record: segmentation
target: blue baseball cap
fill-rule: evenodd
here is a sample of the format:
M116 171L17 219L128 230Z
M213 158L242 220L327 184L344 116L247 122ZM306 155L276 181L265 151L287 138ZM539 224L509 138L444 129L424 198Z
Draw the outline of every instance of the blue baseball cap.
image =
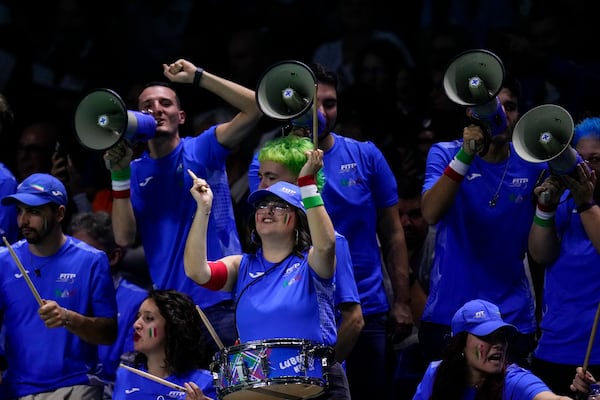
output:
M36 173L31 175L18 185L16 193L3 197L1 201L2 205L10 205L19 202L33 207L40 206L50 203L66 206L68 199L66 190L62 182L50 174L42 173Z
M282 181L280 181L264 189L259 189L251 193L248 198L248 203L252 204L256 204L264 198L270 195L276 196L293 206L301 210L306 214L303 204L299 187L290 183Z
M476 299L465 303L454 315L451 322L451 330L453 336L461 332L467 332L477 336L486 336L501 328L506 328L510 334L514 334L519 331L514 325L504 322L501 316L499 308L494 304L481 299Z

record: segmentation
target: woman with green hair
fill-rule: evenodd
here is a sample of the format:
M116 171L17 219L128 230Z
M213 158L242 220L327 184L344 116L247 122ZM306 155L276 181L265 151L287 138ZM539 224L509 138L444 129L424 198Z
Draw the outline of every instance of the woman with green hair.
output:
M335 357L337 361L343 362L354 346L364 324L358 291L354 277L353 266L347 241L345 237L336 231L336 271L335 275L336 283L335 297L337 332L337 341L335 347ZM266 188L280 181L296 184L302 167L306 163L307 157L306 153L314 150L314 145L309 138L290 134L267 141L256 155L259 162L259 168L257 173L249 175L250 192ZM315 176L316 183L320 193L325 182L325 178L321 169ZM258 178L253 181L251 177Z

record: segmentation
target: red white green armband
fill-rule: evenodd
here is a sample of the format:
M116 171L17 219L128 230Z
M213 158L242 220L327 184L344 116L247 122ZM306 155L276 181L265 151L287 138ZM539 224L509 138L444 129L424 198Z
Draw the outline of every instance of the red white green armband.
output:
M444 174L454 181L460 183L464 178L474 158L474 155L470 155L461 148L450 163L445 169Z
M112 192L113 198L126 198L130 197L130 177L131 171L129 167L118 171L111 171L112 187Z
M302 199L305 209L309 209L315 207L324 205L323 199L318 191L314 175L306 175L308 176L298 177L298 186L300 187Z
M534 223L539 226L544 227L550 227L554 226L555 222L556 205L546 205L538 202L535 213L534 218Z

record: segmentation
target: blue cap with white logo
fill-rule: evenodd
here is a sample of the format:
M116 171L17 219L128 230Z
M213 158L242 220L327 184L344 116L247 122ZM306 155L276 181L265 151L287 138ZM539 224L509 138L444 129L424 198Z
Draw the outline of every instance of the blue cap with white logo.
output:
M1 201L2 205L10 205L19 202L33 207L40 206L50 203L66 206L68 201L67 193L65 188L61 181L49 174L43 173L36 173L31 175L18 185L16 193L3 197Z
M280 181L264 189L260 189L255 191L249 195L248 200L249 204L255 204L264 198L270 195L276 196L295 207L306 213L302 201L301 193L299 187L290 183L282 181Z

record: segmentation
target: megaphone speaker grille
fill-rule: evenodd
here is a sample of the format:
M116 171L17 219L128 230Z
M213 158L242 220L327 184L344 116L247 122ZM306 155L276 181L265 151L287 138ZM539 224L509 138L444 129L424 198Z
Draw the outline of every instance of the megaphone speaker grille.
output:
M116 144L125 132L127 125L127 110L125 105L120 96L110 89L100 89L87 94L78 105L75 114L75 130L78 140L83 146L92 150L104 150L109 148Z
M514 127L512 140L516 153L523 159L530 162L542 162L549 161L557 157L569 147L573 136L574 125L571 115L563 108L557 105L549 104L545 104L533 108L527 112L522 116Z
M258 106L265 115L271 118L281 120L288 120L293 119L305 113L311 106L314 99L314 94L316 82L316 78L310 67L300 61L290 60L277 63L269 67L263 74L259 80L256 91L256 98Z
M444 73L443 84L446 95L454 102L460 105L467 106L474 106L483 104L489 102L498 94L501 89L505 73L503 64L499 57L487 50L481 49L472 49L461 53L451 60Z

